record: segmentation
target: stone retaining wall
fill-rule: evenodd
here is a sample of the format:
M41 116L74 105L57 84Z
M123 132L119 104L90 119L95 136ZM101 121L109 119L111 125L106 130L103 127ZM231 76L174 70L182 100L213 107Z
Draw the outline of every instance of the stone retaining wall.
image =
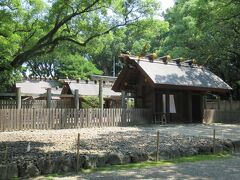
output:
M13 160L9 161L2 161L0 165L0 180L5 180L10 179L14 177L23 177L27 178L42 175L53 173L63 173L76 171L76 155L73 153L68 153L64 154L58 152L57 154L55 153L43 156L38 156L36 153L35 156L25 157L18 157ZM80 169L85 168L85 169L90 168L101 167L111 165L142 162L149 160L154 160L156 152L148 153L143 152L139 151L140 152L131 152L123 154L120 152L115 152L104 154L91 154L79 155L80 162L79 167ZM213 149L212 144L202 144L200 143L191 147L180 148L174 147L168 149L162 150L160 148L160 159L169 159L178 158L178 157L212 153ZM240 149L240 142L232 142L228 140L222 141L218 140L220 141L216 141L215 152L226 151L234 151L234 149Z

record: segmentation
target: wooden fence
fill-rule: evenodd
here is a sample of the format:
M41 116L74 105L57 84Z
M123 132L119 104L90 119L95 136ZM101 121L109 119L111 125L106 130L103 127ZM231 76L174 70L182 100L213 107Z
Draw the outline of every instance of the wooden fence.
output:
M111 126L122 126L142 124L146 123L147 121L151 121L151 110L145 109L103 109L102 113L100 109L46 109L40 108L42 109L0 109L0 131L24 130L33 129L51 129L74 128L94 127Z
M213 123L240 123L240 111L225 111L213 109L205 109L204 112L204 118L203 122L208 124Z
M207 101L206 104L206 109L216 109L222 111L238 111L236 110L240 111L240 101L235 101L219 100L216 100L212 101Z

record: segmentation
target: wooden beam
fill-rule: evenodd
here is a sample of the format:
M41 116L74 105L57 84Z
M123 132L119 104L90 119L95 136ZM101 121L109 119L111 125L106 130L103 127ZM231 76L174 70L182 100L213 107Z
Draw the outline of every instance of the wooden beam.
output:
M21 109L21 87L17 87L16 89L17 89L16 95L17 101L17 109Z
M75 109L79 109L79 90L77 89L75 89L74 94L74 101L75 107L74 105Z
M6 97L4 96L9 97L7 96L12 97L16 97L16 93L0 93L0 96L3 96Z
M51 98L52 100L51 93L51 88L47 88L47 108L51 108Z
M99 80L108 81L114 81L118 78L113 76L109 76L95 75L91 75L91 79L94 80L101 81Z
M127 92L123 91L121 93L121 103L122 113L121 117L122 125L125 126L126 124L126 102L125 101L126 93Z
M175 90L182 90L191 91L206 92L210 91L211 92L226 93L232 91L229 89L223 89L215 88L199 87L190 86L182 85L178 85L162 84L155 84L155 87L163 90L170 90L168 89Z
M199 95L202 97L200 97L201 103L201 107L200 105L201 109L200 108L201 115L201 122L204 122L204 114L205 104L204 100L205 102L205 98L204 94Z
M155 88L153 88L152 99L152 108L153 120L155 124L156 122L156 92Z
M103 80L100 79L99 82L99 96L100 110L100 126L102 126L103 118Z

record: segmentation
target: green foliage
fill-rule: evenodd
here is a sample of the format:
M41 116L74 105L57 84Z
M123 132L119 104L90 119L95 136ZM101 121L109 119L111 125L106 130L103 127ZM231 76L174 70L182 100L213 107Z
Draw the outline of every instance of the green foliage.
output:
M59 78L80 79L89 79L90 75L94 74L101 75L102 71L98 70L94 64L90 61L83 57L77 54L64 54L65 51L61 52L57 51L53 53L41 56L36 59L31 60L27 62L27 67L30 72L29 76L44 77L55 77Z
M55 48L62 46L66 47L65 48L64 54L74 54L79 53L83 57L89 60L87 52L86 54L81 53L88 43L92 43L94 39L98 38L111 32L116 29L132 23L136 21L140 18L151 16L157 8L156 1L154 0L133 0L129 1L121 0L114 1L108 0L91 0L85 1L73 0L69 1L63 0L53 0L49 1L43 0L32 0L28 1L16 0L9 0L5 1L0 1L0 25L1 23L0 32L0 59L1 85L10 84L14 81L15 71L28 61L40 61L53 52ZM93 66L86 62L83 68L83 71L88 71L88 66L93 69ZM79 56L77 59L77 66L83 62ZM72 72L74 77L79 76L77 72ZM73 52L72 49L77 49L81 52L77 51ZM68 72L60 72L65 75ZM49 72L43 72L44 75Z
M61 77L63 78L67 77L71 79L79 79L77 78L83 79L87 79L93 74L99 75L102 74L102 71L98 70L93 63L82 57L78 55L66 55L59 60L59 63L56 68L56 76L61 78Z
M85 96L82 101L81 104L81 108L99 108L100 106L99 98L96 96Z
M94 52L88 49L88 54L90 54L92 61L96 64L98 68L102 68L105 74L109 75L113 75L113 65L117 66L116 67L116 75L121 69L122 65L119 61L118 57L121 51L125 50L130 52L135 55L139 55L146 44L149 45L145 52L158 52L161 44L163 40L164 35L168 30L168 23L160 20L147 19L143 19L126 27L121 28L117 30L113 33L111 33L107 36L100 38L98 44L97 42L98 51Z
M240 78L240 31L239 33L240 25L240 12L239 14L240 5L239 1L231 0L221 0L217 1L211 0L177 0L176 5L165 14L165 19L169 22L170 28L159 52L160 55L169 54L173 57L178 57L193 58L197 60L198 64L204 65L208 67L226 81L233 87L237 86L236 83ZM235 89L234 94L235 98L240 98L240 91Z

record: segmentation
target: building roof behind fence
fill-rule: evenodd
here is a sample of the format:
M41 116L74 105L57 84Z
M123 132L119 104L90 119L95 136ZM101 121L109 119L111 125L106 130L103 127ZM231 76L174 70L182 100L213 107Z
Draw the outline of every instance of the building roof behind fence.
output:
M69 86L71 90L72 94L74 94L74 90L78 89L77 90L79 91L79 95L82 96L98 96L99 94L99 84L96 84L93 82L84 83L80 82L79 83L75 82L71 82L70 81ZM112 96L120 96L120 93L115 92L112 90L111 89L112 86L110 85L103 85L103 96L107 97Z
M51 92L54 94L61 94L61 88L59 88L59 82L54 80L45 80L47 81L41 80L23 80L25 81L16 83L16 87L20 87L21 88L21 92L27 94L37 94L37 95L46 93L47 89L47 88L51 88Z

